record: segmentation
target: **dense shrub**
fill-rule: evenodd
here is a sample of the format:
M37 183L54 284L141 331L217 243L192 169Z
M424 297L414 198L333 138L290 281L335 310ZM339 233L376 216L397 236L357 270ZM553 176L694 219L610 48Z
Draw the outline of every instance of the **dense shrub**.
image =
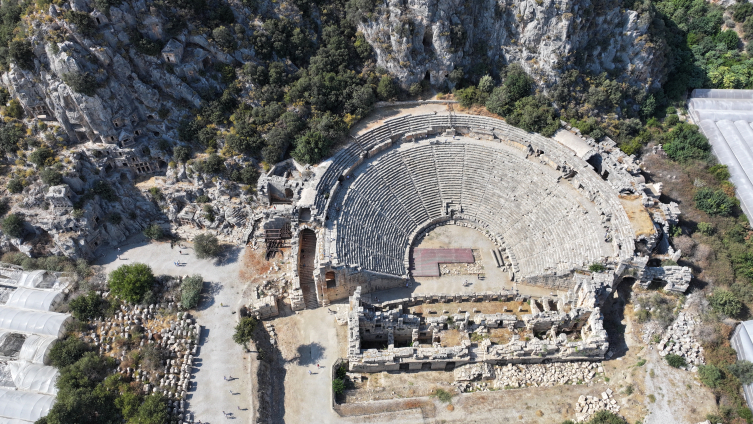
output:
M6 187L10 193L16 194L22 192L24 187L21 179L16 177L12 177L9 181Z
M181 305L186 309L193 309L198 305L203 285L203 276L196 274L192 276L184 278L180 286L181 294Z
M709 303L716 312L732 317L738 316L742 310L743 305L739 298L732 292L719 288L717 288L708 298Z
M192 153L191 148L187 146L178 146L173 149L173 156L176 161L184 163L191 159Z
M128 33L129 37L135 49L140 53L145 55L154 56L159 56L164 46L161 42L152 40L143 36L140 32L134 30Z
M102 180L98 180L93 183L91 191L95 195L97 195L104 200L111 202L116 200L116 194L114 190L108 182Z
M24 115L24 111L20 103L17 99L11 99L8 103L8 105L5 110L5 114L9 117L17 119L21 119Z
M202 259L216 257L221 253L221 247L220 247L216 236L208 233L198 235L194 239L194 248L197 258Z
M708 365L700 365L698 368L698 376L701 381L706 385L711 388L716 388L719 384L723 377L722 371L714 365L710 364Z
M18 150L18 143L25 134L25 128L19 124L8 124L0 126L0 149L6 153L11 153Z
M695 193L694 200L698 209L707 213L710 215L718 215L725 216L730 215L737 205L737 201L735 198L728 196L723 190L715 190L708 187L702 187Z
M10 214L3 219L2 224L2 229L7 235L11 237L18 238L22 237L24 233L24 228L25 220L19 214Z
M29 156L29 161L36 165L37 167L41 167L51 164L50 160L54 159L55 155L53 151L46 147L42 147L32 152Z
M69 10L64 15L65 19L76 26L76 29L82 34L86 36L91 36L96 29L96 25L93 18L87 13Z
M667 354L664 358L668 364L669 365L675 368L679 368L685 366L686 362L685 358L679 355L671 354Z
M63 74L62 78L66 85L68 85L73 91L90 97L94 96L99 85L95 77L89 73L82 73L74 72L72 73L67 73Z
M134 303L138 303L147 292L150 291L154 283L154 276L151 269L148 265L141 263L135 263L121 266L111 273L108 279L108 284L113 294L130 302Z
M247 349L248 342L252 340L255 329L257 325L256 319L252 317L243 317L237 325L236 324L235 331L233 337L234 342L243 346Z
M50 168L44 168L40 173L40 177L45 184L52 186L60 185L63 181L63 175L59 172L54 169Z
M669 157L674 160L680 162L684 162L695 159L704 160L708 158L710 150L710 146L705 136L698 131L697 127L684 123L678 123L666 136L663 148Z
M244 184L251 186L255 186L257 183L259 177L259 173L257 169L250 164L249 164L238 170L234 170L231 175L231 180Z
M214 174L221 174L226 171L225 162L223 158L216 154L211 154L206 160L203 165L203 171L207 173Z
M598 263L594 263L589 266L589 271L594 272L602 272L606 270L606 267L602 264Z

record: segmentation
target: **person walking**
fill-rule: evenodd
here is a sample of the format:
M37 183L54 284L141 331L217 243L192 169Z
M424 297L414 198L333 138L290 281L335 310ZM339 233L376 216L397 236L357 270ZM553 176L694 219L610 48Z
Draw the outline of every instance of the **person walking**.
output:
M308 374L311 375L312 375L312 374L311 370L308 370Z

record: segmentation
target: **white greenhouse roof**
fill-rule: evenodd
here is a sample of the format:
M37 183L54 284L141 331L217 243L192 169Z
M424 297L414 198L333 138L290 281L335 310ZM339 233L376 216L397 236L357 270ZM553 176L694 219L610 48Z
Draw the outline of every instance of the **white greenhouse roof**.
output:
M58 370L54 367L31 363L23 361L10 361L8 364L15 387L19 390L42 393L52 395L57 395L57 389L55 384L59 374Z
M689 111L692 118L709 140L713 151L720 163L728 166L731 176L731 180L737 188L736 195L740 198L743 211L752 219L753 209L753 90L694 89L689 100Z
M21 360L39 364L48 364L48 355L51 348L57 338L52 336L44 336L34 334L28 335L19 353L18 359Z
M732 347L736 350L738 359L753 362L753 320L743 322L737 326L731 340ZM743 385L744 394L749 407L749 408L753 408L753 384Z
M5 306L28 309L33 309L43 311L48 311L54 306L63 300L63 296L60 292L45 290L40 290L25 288L18 288L11 293L8 300L5 304Z
M65 325L71 318L69 314L65 314L21 309L4 306L0 306L0 329L58 337L63 337L65 330Z
M34 270L36 271L23 272L20 277L17 281L17 285L21 287L26 287L35 288L39 286L43 282L45 275L47 271L43 270Z
M0 422L15 423L34 422L48 413L54 403L55 396L27 392L0 388Z

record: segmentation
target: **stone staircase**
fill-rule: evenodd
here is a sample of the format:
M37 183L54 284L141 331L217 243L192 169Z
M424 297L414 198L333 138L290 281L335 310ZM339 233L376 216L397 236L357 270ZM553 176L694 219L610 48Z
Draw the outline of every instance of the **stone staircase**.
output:
M313 309L319 307L319 303L316 294L316 289L313 276L316 251L316 236L306 231L301 238L301 245L302 253L299 259L299 269L300 283L303 294L305 304L307 309Z

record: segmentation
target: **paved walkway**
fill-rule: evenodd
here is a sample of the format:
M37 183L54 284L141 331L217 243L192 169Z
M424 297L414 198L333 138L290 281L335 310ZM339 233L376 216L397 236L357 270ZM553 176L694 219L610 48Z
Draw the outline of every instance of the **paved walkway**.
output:
M136 237L120 247L120 261L117 257L117 251L107 253L96 261L108 273L121 265L139 262L149 264L156 275L166 274L175 276L201 274L205 280L202 300L197 311L191 312L202 327L200 346L192 379L194 383L187 396L189 411L193 413L195 421L214 424L230 419L237 419L236 423L252 423L253 409L248 356L232 339L237 315L233 314L242 304L241 294L244 288L237 282L244 250L234 249L223 263L213 260L200 260L196 258L190 243L184 243L185 250L176 245L172 250L169 243L149 242L140 237ZM233 381L225 381L224 376L233 376ZM175 261L185 265L176 266ZM227 418L222 412L228 413Z

